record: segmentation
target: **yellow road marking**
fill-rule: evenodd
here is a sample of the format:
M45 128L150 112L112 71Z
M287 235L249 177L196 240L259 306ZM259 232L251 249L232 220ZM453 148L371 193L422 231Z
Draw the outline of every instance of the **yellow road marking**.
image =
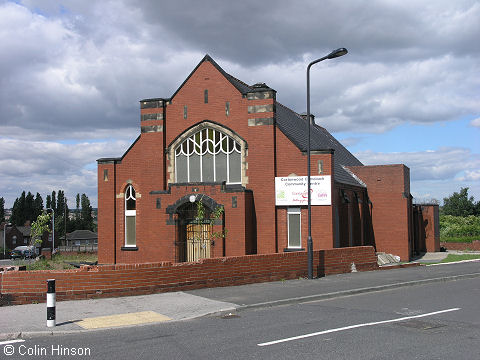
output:
M80 326L85 329L92 329L114 327L159 322L163 322L171 320L171 318L153 311L146 311L142 312L121 314L107 316L103 316L91 318L86 318L76 323Z

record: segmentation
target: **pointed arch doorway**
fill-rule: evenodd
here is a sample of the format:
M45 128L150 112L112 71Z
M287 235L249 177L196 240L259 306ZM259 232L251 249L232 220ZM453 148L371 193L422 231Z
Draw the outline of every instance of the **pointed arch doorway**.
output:
M213 227L210 218L211 210L204 206L204 215L199 214L198 202L186 202L177 209L177 230L176 253L176 262L189 262L196 261L203 258L211 258L211 249L213 242L212 237Z

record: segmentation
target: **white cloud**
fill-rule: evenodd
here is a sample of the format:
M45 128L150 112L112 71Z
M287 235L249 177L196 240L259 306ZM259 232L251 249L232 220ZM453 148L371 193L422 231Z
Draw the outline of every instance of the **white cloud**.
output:
M472 153L469 149L461 148L440 148L436 150L413 152L405 152L383 153L368 151L356 153L356 155L365 165L386 164L404 164L410 168L410 175L412 180L452 180L461 172L467 170L475 170L480 168L480 155Z
M480 181L480 170L476 169L477 170L465 170L465 175L458 178L461 181Z
M473 120L470 123L470 125L476 127L480 127L480 118L477 118Z
M34 191L64 188L74 183L93 196L96 186L90 165L100 156L120 156L138 134L140 98L170 97L205 54L209 53L229 73L248 83L265 82L276 90L278 100L298 112L305 112L305 73L308 62L340 46L348 47L350 54L315 65L311 73L312 112L316 115L317 122L332 132L382 133L404 123L423 124L448 121L465 116L477 117L480 112L480 65L477 60L480 55L480 3L475 0L388 1L384 0L339 2L307 0L300 6L290 0L278 0L274 8L267 2L248 0L237 2L210 0L206 3L189 0L169 2L124 0L100 2L71 1L67 2L22 0L18 2L6 1L0 4L0 147L2 155L0 173L1 196L15 199L23 189ZM478 181L478 156L467 149L439 149L432 152L388 154L363 152L358 155L377 163L403 162L411 167L413 181ZM355 143L357 136L344 140L347 145ZM471 122L471 126L480 127L478 118Z
M76 193L86 193L90 198L92 204L96 204L97 191L96 170L90 170L96 167L95 160L102 157L117 157L122 155L130 144L124 141L96 142L85 142L74 144L63 144L56 142L49 142L29 141L13 139L0 139L0 152L3 156L0 160L0 168L2 172L0 179L1 196L5 198L6 206L10 207L23 190L34 193L39 192L42 196L60 189L66 192L67 197L73 198Z
M411 190L412 195L417 199L435 199L440 200L463 187L469 187L473 196L480 200L480 155L472 153L469 149L461 148L440 148L436 150L413 152L380 153L369 151L361 152L354 154L366 165L399 164L404 164L410 168Z

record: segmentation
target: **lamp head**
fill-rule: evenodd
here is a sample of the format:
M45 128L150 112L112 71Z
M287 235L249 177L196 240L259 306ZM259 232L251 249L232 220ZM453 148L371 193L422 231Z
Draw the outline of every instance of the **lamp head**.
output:
M328 59L331 59L339 57L344 55L348 53L348 50L345 48L340 48L333 51L328 55L327 56Z

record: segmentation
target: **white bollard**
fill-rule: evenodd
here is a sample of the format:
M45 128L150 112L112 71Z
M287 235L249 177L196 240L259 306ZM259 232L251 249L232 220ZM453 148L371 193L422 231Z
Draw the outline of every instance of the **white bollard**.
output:
M55 327L56 325L56 302L55 283L55 279L48 279L47 282L47 327Z

